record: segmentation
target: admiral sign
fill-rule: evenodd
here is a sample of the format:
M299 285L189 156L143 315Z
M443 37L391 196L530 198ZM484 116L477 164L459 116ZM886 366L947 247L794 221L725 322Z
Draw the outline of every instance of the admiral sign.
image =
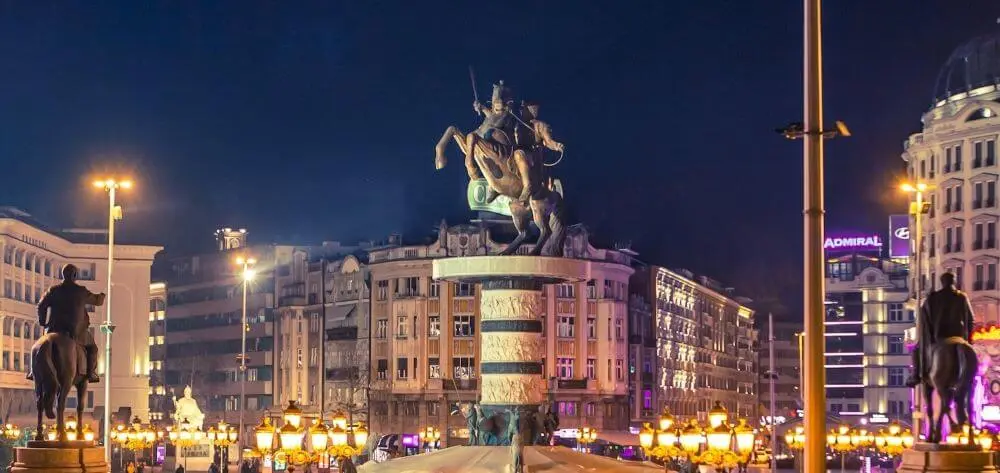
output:
M878 251L883 245L881 237L876 234L868 235L855 235L846 235L827 237L824 242L824 250L829 251L841 251L845 252L856 251Z

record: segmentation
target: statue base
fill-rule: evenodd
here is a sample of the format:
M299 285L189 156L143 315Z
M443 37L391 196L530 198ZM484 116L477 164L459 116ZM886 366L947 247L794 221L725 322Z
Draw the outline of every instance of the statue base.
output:
M67 473L108 472L109 468L104 458L104 449L94 446L93 442L79 441L70 442L52 441L32 441L27 448L16 448L14 462L9 469L9 473Z
M902 461L896 472L906 473L995 473L999 471L993 457L993 452L985 452L973 445L959 445L916 443L913 448L903 452Z

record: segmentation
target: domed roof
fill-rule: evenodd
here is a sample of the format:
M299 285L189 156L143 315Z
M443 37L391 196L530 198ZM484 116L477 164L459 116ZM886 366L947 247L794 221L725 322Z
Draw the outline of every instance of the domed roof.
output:
M983 86L1000 84L1000 31L992 34L981 36L973 39L955 49L941 69L938 76L934 92L934 99L935 103L956 94L966 92Z

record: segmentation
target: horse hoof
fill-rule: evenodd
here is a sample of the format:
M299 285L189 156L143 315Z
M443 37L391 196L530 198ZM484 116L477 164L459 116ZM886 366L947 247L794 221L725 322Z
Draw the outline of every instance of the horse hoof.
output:
M446 158L443 156L437 156L435 159L435 166L436 170L439 170L444 168L446 164Z

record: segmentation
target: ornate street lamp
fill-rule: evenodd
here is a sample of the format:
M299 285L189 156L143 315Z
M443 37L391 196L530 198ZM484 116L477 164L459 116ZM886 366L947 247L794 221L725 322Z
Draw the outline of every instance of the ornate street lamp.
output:
M22 433L21 429L15 425L11 423L7 423L0 427L0 436L7 439L12 441L20 438Z
M353 467L350 458L360 454L368 438L368 432L362 425L348 426L345 416L338 413L334 414L331 428L319 421L310 429L301 428L302 412L294 401L290 401L282 416L285 424L278 430L271 423L267 413L260 426L255 429L256 453L263 456L273 453L276 458L285 457L290 464L301 465L312 463L321 463L325 454L335 458L341 465L341 472L349 465ZM309 444L304 446L304 438L308 432ZM274 445L276 435L280 445Z
M582 450L587 450L590 443L593 443L597 438L597 430L593 428L589 427L583 427L582 429L578 429L576 437L579 445Z
M432 451L439 448L440 430L432 426L428 426L423 431L419 432L419 438L425 445L426 451Z
M211 426L207 432L207 438L214 446L218 450L217 454L220 462L223 466L223 472L229 463L229 447L237 443L239 439L239 433L236 427L230 425L224 421L220 421L216 426Z

